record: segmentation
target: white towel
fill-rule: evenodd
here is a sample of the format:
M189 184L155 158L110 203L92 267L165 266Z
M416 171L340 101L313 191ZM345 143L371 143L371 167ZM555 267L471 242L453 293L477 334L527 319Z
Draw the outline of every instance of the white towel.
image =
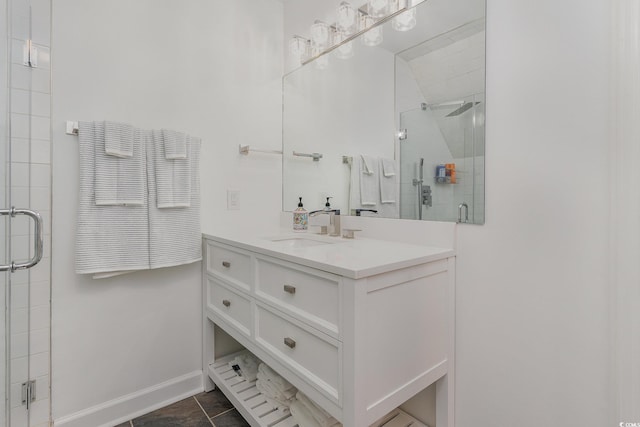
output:
M158 208L157 195L160 182L156 183L153 171L158 171L156 164L160 162L169 162L164 157L164 153L160 131L149 131L150 140L147 150L147 181L149 197L149 250L150 268L166 267L187 264L201 260L200 197L200 180L199 176L200 150L200 141L191 140L189 144L189 155L187 160L171 160L188 163L190 178L189 207L162 209Z
M390 172L389 176L384 172L394 170L392 166L385 166L385 164L389 165L389 164L393 165L393 160L387 159L380 159L379 165L380 195L381 204L397 203L397 197L398 187L395 172Z
M95 205L104 206L123 205L140 206L144 205L145 187L145 152L140 138L136 136L132 146L132 156L128 158L117 157L107 154L105 150L106 138L106 122L93 122L95 167L94 173L95 177ZM85 122L85 132L89 131Z
M389 177L394 176L396 175L395 168L395 162L393 159L381 158L380 161L381 165L382 175L385 177Z
M360 204L363 206L374 206L377 204L379 191L379 184L377 174L377 169L373 166L377 163L373 157L361 155L360 168L360 173L359 177L360 181Z
M323 409L317 405L312 401L304 394L298 390L296 397L307 409L311 414L315 420L322 427L330 427L334 426L340 423L336 419Z
M200 148L200 139L189 137L186 148L188 154L186 159L166 160L163 140L161 131L153 131L154 138L154 147L155 153L153 170L155 174L156 192L156 206L159 208L176 208L178 207L187 208L191 206L192 178L193 173L191 157L195 157L190 152L196 144Z
M182 159L187 159L187 135L183 133L171 130L161 129L164 146L165 159L169 160Z
M297 400L290 405L290 409L291 415L298 424L298 427L322 427L314 418L311 413L304 404Z
M260 360L256 358L252 355L248 353L237 356L228 364L231 366L236 365L240 368L240 372L243 378L247 381L251 382L257 380L258 367Z
M267 365L263 363L261 363L258 368L258 372L263 374L266 379L274 383L274 384L279 390L284 392L288 390L295 389L295 387L285 379L277 373ZM295 390L292 394L295 395Z
M139 206L97 206L95 198L95 181L96 149L99 144L101 153L104 156L104 139L99 132L96 139L95 122L79 122L79 129L79 197L76 240L76 273L81 274L103 273L127 270L139 270L149 268L149 244L146 181L143 181L143 204ZM145 140L139 140L138 149L143 153ZM99 129L105 126L100 122Z
M129 158L133 156L134 128L130 125L116 122L104 121L105 137L105 153L109 155L124 158Z

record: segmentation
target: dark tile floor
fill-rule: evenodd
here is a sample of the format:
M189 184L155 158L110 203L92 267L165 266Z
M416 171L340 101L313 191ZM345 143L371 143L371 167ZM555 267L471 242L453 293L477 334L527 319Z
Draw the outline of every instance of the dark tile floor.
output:
M251 427L234 408L222 392L217 389L206 393L201 393L152 412L115 427L212 427Z

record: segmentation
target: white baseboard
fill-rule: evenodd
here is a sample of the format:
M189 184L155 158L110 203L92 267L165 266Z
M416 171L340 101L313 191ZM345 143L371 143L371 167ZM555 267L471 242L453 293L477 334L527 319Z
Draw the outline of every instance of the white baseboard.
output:
M202 371L194 371L194 372L169 380L159 384L86 409L54 420L54 427L110 427L127 421L178 401L203 391L203 376Z

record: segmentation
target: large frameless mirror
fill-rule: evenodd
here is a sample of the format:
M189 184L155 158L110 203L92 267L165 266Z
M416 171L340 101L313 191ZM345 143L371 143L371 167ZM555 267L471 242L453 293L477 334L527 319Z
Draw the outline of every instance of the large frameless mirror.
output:
M300 196L309 210L323 209L327 197L331 197L331 205L343 214L392 218L484 223L485 0L428 0L409 9L416 25L403 28L401 19L409 14L401 14L320 56L315 57L284 77L283 154L283 210L295 210Z

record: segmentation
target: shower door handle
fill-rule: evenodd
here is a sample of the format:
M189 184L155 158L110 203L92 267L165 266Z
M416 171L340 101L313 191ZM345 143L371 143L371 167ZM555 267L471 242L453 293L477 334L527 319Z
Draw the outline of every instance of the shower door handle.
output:
M23 262L17 262L13 261L7 265L0 265L0 271L8 271L15 272L16 270L27 269L33 267L42 259L43 253L43 236L42 232L43 226L42 218L40 214L30 209L18 209L13 207L10 209L0 209L0 216L9 215L12 217L19 215L26 215L30 217L34 220L34 254L32 258Z

